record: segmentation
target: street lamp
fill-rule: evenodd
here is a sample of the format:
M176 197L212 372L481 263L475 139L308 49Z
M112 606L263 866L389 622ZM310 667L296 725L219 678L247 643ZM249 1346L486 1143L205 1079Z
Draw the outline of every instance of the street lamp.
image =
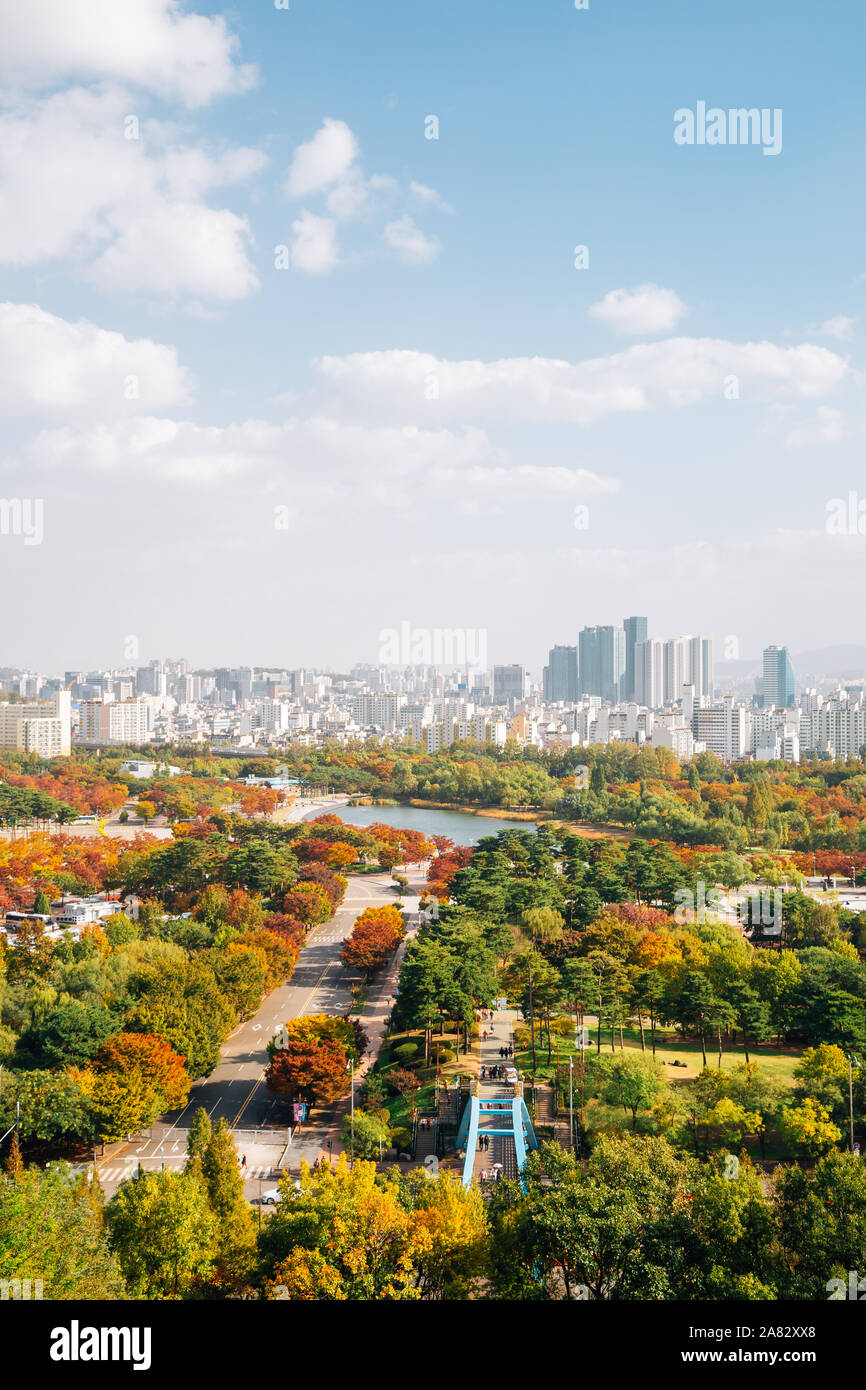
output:
M852 1052L845 1054L849 1064L849 1110L850 1132L850 1149L853 1155L854 1149L854 1131L853 1108L853 1067L861 1068L861 1061L857 1054Z

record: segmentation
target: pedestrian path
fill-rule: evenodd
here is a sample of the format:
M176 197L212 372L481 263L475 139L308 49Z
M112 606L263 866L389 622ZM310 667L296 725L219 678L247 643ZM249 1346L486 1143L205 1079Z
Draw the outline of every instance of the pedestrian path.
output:
M504 1076L505 1069L513 1064L513 1057L500 1056L500 1051L513 1046L513 1028L517 1013L511 1010L493 1011L492 1019L481 1019L479 1023L479 1096L482 1100L507 1099L515 1095L515 1085L507 1082ZM503 1177L516 1179L518 1175L514 1143L511 1137L485 1132L503 1125L489 1112L482 1112L484 1118L479 1126L479 1141L474 1163L473 1180L482 1184L495 1182L495 1173L501 1172ZM503 1075L498 1078L490 1076L493 1068L502 1068Z

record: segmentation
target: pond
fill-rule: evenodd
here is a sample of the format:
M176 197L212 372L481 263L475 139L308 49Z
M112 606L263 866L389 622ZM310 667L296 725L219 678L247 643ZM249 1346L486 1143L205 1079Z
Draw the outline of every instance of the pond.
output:
M459 845L474 845L482 838L510 829L523 829L533 832L537 829L535 821L520 821L497 817L479 816L470 812L411 806L336 806L333 811L346 823L359 826L368 826L377 822L399 828L415 830L431 835L446 836ZM305 819L311 819L323 813L318 809Z

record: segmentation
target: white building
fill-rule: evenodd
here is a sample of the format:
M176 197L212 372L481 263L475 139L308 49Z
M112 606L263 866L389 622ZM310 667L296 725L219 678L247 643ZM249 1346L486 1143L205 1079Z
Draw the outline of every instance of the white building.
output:
M697 739L705 745L706 749L727 760L736 760L746 757L751 750L751 730L750 713L746 706L736 702L733 695L726 695L720 703L693 710L692 728Z
M50 702L18 703L0 703L0 747L21 752L35 752L43 757L69 756L71 749L71 696L67 690L57 692Z
M84 701L80 708L79 740L136 745L147 742L149 737L149 726L147 705L143 699L135 698L121 701L98 699Z

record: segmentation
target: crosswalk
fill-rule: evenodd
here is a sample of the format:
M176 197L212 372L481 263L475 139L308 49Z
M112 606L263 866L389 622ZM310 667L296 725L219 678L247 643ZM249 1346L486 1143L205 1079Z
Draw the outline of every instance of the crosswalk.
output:
M96 1171L101 1184L121 1182L131 1177L137 1172L138 1159L118 1165L113 1165ZM274 1165L260 1165L247 1168L243 1175L245 1182L253 1181L277 1179L277 1171ZM165 1171L180 1172L184 1168L185 1157L173 1159L165 1158ZM142 1165L146 1171L160 1171L162 1160L142 1159Z

